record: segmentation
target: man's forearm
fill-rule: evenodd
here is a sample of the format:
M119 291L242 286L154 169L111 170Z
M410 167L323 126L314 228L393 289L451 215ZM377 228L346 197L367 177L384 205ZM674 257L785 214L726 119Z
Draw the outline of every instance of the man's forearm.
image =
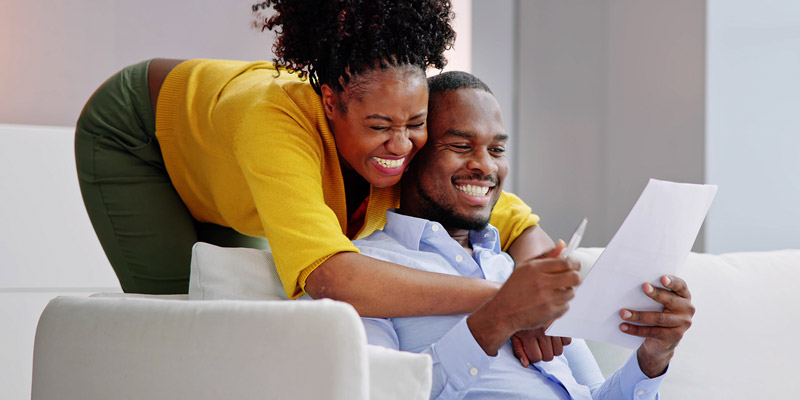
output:
M422 271L375 259L357 253L343 252L332 256L313 271L307 278L305 290L313 298L329 298L346 302L352 305L362 317L390 318L429 315L445 315L471 313L492 297L500 287L499 283L478 279Z
M674 352L670 352L660 357L656 357L648 355L644 348L641 345L637 351L637 359L641 370L648 378L654 378L662 375L665 373Z

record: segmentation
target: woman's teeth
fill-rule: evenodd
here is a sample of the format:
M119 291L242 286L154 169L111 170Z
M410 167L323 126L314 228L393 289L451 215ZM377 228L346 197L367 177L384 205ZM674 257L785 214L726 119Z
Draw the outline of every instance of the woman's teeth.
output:
M456 189L465 193L471 196L485 196L488 192L490 188L487 186L465 185L455 185Z
M394 160L384 159L376 157L372 157L372 159L378 163L380 165L386 168L393 169L401 167L403 165L405 158L397 159Z

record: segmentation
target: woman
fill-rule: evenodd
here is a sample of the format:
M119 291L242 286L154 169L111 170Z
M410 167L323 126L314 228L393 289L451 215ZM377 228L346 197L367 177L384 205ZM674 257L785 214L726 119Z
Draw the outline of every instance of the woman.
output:
M384 317L471 312L497 291L497 285L488 281L427 273L361 256L349 239L364 236L383 225L385 209L397 206L398 195L396 185L410 159L426 142L427 88L424 71L429 66L444 67L443 51L453 44L450 4L446 1L421 0L410 2L378 1L269 1L277 12L266 24L279 32L274 46L277 64L206 60L153 60L128 67L110 79L90 98L76 126L76 155L80 185L89 216L125 292L180 293L187 292L191 247L197 240L227 246L264 248L267 238L287 294L292 298L308 292L313 298L328 297L349 302L364 316ZM519 259L532 247L520 245L537 241L536 216L515 196L503 195L491 219L500 230L504 245ZM311 83L301 82L297 74L308 78Z

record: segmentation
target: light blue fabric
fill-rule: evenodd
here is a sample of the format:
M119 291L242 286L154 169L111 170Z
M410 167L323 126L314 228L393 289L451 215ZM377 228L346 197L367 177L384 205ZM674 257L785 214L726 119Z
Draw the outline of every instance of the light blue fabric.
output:
M664 376L649 380L639 369L635 351L619 370L608 379L604 379L591 353L583 340L576 339L565 349L564 354L549 362L540 362L524 369L512 352L510 341L501 347L496 357L487 356L473 338L466 324L466 315L449 315L383 319L363 318L369 343L394 349L429 354L433 360L433 385L431 398L444 399L658 399L657 391ZM354 243L365 255L417 269L446 274L467 276L503 282L513 271L513 260L500 250L498 232L492 225L479 232L471 231L469 236L473 249L472 256L450 236L439 223L402 215L390 210L384 229Z

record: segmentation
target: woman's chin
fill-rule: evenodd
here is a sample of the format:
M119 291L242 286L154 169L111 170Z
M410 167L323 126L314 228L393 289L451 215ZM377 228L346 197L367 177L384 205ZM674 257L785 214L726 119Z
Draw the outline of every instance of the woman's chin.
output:
M368 180L373 187L379 188L383 188L390 187L400 182L403 173L395 175L389 176L380 176L372 177Z

